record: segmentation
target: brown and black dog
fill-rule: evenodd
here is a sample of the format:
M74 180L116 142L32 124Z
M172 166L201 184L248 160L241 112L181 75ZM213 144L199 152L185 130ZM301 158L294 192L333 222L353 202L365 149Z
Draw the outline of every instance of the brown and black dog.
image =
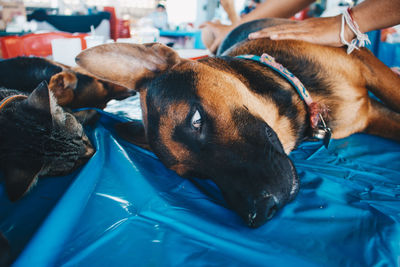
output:
M70 67L45 58L33 57L18 57L0 61L0 86L2 87L15 89L27 92L32 92L41 81L46 81L50 90L56 98L59 105L71 109L87 107L98 108L103 109L111 99L115 99L119 100L134 95L135 91L129 89L111 82L102 80L95 77L80 67Z
M366 49L357 50L348 56L345 49L320 46L300 41L274 41L267 39L241 41L230 47L220 56L207 58L196 61L180 58L174 50L158 43L141 45L127 44L108 44L83 51L76 59L78 64L100 78L117 83L140 92L143 123L131 122L132 129L126 128L124 134L133 142L146 147L146 143L165 165L180 175L211 179L217 184L230 207L238 213L250 227L257 227L269 220L276 211L294 198L298 190L298 177L294 166L287 155L301 142L310 136L311 128L307 107L290 83L273 70L255 61L234 57L238 55L268 53L300 79L316 102L328 108L328 114L324 114L327 125L332 131L332 138L343 138L357 132L365 132L400 141L400 78ZM231 33L223 45L240 35L247 36L248 32L254 30L254 23L248 23ZM288 21L271 19L256 22L256 27L265 27ZM381 99L386 106L368 96L368 89Z

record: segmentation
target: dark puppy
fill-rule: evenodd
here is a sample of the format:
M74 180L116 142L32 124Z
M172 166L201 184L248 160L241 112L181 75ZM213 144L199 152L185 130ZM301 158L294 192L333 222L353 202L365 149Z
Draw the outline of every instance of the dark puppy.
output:
M114 99L123 99L135 94L135 91L127 89L127 88L117 84L95 78L95 77L79 67L72 68L44 58L23 57L14 58L0 61L0 86L7 88L11 88L27 92L32 92L39 83L43 81L47 82L50 89L56 98L59 105L69 108L80 108L85 107L104 108L109 100Z
M227 202L245 221L251 227L258 227L270 219L275 212L293 198L298 190L298 175L288 155L302 141L309 137L312 129L307 106L290 83L278 73L258 62L234 56L246 54L260 55L266 52L274 57L301 80L316 103L325 108L322 115L334 138L342 138L360 131L400 140L400 78L368 51L362 48L347 56L345 49L320 46L298 41L274 41L267 39L240 42L227 50L222 57L212 57L195 61L180 58L175 51L161 44L134 45L130 44L109 44L86 50L77 57L78 64L99 77L139 91L143 116L143 128L137 122L131 123L133 130L126 129L124 135L140 145L149 146L166 166L183 176L194 176L212 179L220 188ZM368 97L368 89L385 102L386 106ZM280 20L265 20L263 26L289 22Z

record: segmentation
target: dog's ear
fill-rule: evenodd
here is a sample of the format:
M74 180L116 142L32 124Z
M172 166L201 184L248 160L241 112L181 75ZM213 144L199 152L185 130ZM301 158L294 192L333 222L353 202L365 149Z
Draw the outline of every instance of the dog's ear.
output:
M175 65L184 60L172 49L160 43L138 44L115 43L102 45L87 49L80 53L76 58L77 64L98 77L121 85L131 89L140 90L140 83L144 81L152 78Z
M127 141L143 148L147 150L151 150L149 145L148 144L147 139L145 135L145 131L144 126L142 121L138 120L128 122L124 123L119 123L114 126L116 131L117 131L118 135Z
M51 77L48 87L53 93L57 100L57 103L62 106L65 106L72 102L74 98L74 91L77 85L77 78L75 74L69 71L63 71L61 72L56 74Z

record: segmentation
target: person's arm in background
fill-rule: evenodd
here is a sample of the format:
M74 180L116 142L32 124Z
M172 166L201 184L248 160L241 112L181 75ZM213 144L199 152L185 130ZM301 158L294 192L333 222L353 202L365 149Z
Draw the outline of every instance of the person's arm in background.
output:
M220 3L223 8L227 14L229 19L232 23L234 25L236 25L240 19L240 18L235 8L234 0L220 0Z
M290 18L298 12L309 6L312 3L316 0L267 0L264 2L259 4L253 11L246 15L240 20L238 24L242 24L249 21L266 18Z
M249 38L253 39L257 38L268 37L275 40L288 39L294 39L301 40L324 45L336 46L338 47L343 45L340 39L340 34L342 19L342 15L338 15L333 17L319 18L313 18L300 21L295 24L282 26L277 26L266 29L250 34ZM374 30L381 29L396 25L400 23L400 0L367 0L352 8L352 13L353 19L358 25L361 32L363 33ZM356 36L346 25L344 37L349 42Z
M248 14L237 20L236 24L231 20L233 23L230 25L224 25L218 22L205 22L200 26L207 35L205 43L206 47L214 54L218 47L226 35L234 28L240 24L250 21L258 19L270 17L283 18L288 18L294 15L315 1L316 0L267 0L260 4L252 11ZM230 19L229 14L233 12L236 13L232 0L221 0L221 4L227 13ZM225 7L226 5L229 9L229 12Z

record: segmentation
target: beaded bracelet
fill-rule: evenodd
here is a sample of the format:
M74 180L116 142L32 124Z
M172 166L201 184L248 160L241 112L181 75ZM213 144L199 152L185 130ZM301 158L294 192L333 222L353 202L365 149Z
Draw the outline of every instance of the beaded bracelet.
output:
M351 8L347 8L343 13L342 15L342 19L340 37L342 44L347 45L347 53L349 54L355 49L359 49L359 47L363 47L367 44L370 44L370 39L369 41L368 35L361 32L358 25L353 18ZM344 35L344 29L345 23L347 24L350 29L356 36L350 43L345 40Z

